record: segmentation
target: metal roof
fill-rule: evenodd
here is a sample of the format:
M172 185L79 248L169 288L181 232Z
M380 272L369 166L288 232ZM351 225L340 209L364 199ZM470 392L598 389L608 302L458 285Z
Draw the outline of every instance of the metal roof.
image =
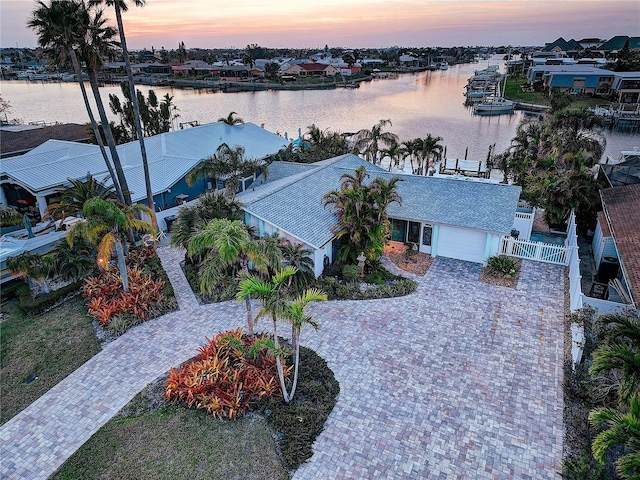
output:
M340 188L342 174L352 172L357 166L364 165L369 173L369 182L377 177L390 178L398 176L403 180L398 185L398 191L403 200L402 205L393 204L388 207L388 214L392 217L415 221L436 223L471 228L500 233L508 233L512 228L520 192L520 187L475 181L407 175L395 175L369 163L354 155L349 154L314 164L317 168L261 185L238 195L237 199L244 204L244 210L288 232L313 247L320 248L334 237L330 229L336 224L336 215L322 205L322 196L331 190Z
M170 188L182 178L204 158L214 153L223 142L232 147L239 145L245 148L245 158L263 158L276 152L287 145L288 141L252 123L230 126L221 122L161 134L145 139L152 191L156 195ZM36 194L68 183L67 178L84 179L89 172L100 180L109 174L98 146L63 141L50 140L23 155L3 160L0 169L0 175L7 177ZM139 142L131 142L117 147L127 182L134 202L147 198Z

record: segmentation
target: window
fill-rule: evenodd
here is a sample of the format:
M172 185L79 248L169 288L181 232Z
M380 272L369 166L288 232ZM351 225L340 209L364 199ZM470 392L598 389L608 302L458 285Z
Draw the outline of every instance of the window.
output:
M424 225L423 230L423 234L422 245L427 246L431 246L432 236L432 226L430 225Z
M409 228L408 232L407 241L410 243L419 243L420 239L420 223L413 222L409 222Z

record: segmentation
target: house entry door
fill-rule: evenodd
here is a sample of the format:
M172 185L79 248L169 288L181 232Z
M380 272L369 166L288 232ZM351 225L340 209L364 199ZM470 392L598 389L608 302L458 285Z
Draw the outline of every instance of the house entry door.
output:
M392 219L392 227L391 240L405 243L406 239L407 222L403 220Z

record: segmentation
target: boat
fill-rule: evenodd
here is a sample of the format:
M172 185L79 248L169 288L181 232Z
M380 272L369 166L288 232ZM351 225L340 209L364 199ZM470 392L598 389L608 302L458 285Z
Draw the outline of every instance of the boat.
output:
M349 88L353 89L358 88L360 87L359 83L355 82L349 82L351 83L346 83L344 86L345 88Z
M444 61L440 63L440 70L445 71L443 70L448 70L449 66L447 62L445 61Z
M492 92L488 90L470 90L465 93L467 98L471 99L486 98L491 96Z
M478 114L492 115L509 114L513 113L516 104L517 103L506 99L501 95L500 86L499 84L496 86L497 90L495 97L490 97L474 106L474 112ZM505 84L506 82L506 75L505 77Z

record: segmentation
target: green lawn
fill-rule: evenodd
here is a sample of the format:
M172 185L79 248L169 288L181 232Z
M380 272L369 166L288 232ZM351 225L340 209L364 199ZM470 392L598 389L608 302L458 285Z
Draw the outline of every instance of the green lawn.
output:
M75 370L100 350L95 334L82 297L77 296L48 312L34 317L27 316L20 308L17 300L11 300L2 306L2 319L0 325L0 425L6 422ZM39 377L30 383L26 381L34 376Z
M256 416L250 416L234 421L216 419L200 410L190 410L183 407L164 403L162 397L165 378L155 382L135 397L119 416L114 418L89 439L51 478L62 479L95 478L124 480L155 479L169 479L284 480L290 478L277 453L276 443L267 427L266 421Z
M507 80L505 92L503 92L504 97L510 100L538 105L542 105L551 106L550 98L547 94L540 92L529 92L523 91L522 87L527 84L527 80L524 78L513 79L515 78L508 78ZM597 105L609 105L611 102L598 98L575 96L570 107L577 108L584 106L589 108L593 108ZM501 88L504 86L501 83Z

